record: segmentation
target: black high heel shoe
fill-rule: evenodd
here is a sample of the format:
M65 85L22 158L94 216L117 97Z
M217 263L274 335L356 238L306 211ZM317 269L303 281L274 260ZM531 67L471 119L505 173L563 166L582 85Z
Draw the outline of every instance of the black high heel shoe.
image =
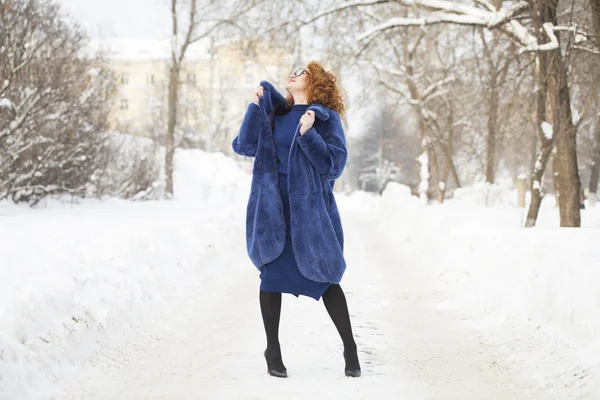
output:
M272 376L280 378L286 378L288 377L286 368L283 363L280 351L274 353L273 355L268 347L264 352L264 356L267 363L267 373Z
M345 375L348 377L361 377L361 369L356 349L351 351L344 350L345 370Z

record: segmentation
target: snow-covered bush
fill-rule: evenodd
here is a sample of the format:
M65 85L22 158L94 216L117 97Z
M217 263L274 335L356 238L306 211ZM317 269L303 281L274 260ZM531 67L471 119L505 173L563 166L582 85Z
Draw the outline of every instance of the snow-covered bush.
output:
M460 188L453 191L453 199L459 199L465 202L469 202L475 205L491 207L504 206L517 206L517 194L516 189L506 182L495 184L490 184L485 182L481 182L468 187Z
M115 133L109 133L106 137L105 147L102 156L102 165L92 177L88 188L87 195L97 197L115 196L120 198L140 200L155 199L162 197L163 186L160 177L164 155L164 149L155 142L147 138Z

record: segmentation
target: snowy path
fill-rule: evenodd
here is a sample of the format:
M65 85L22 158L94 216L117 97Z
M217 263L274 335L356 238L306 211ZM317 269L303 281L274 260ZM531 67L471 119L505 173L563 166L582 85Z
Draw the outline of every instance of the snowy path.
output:
M262 353L264 340L257 298L258 278L243 254L230 256L225 262L242 266L223 265L225 271L237 271L233 276L218 276L198 289L195 299L172 311L169 320L142 333L136 342L105 349L93 359L89 368L82 372L77 381L69 383L56 399L128 399L286 399L441 399L445 400L588 399L597 398L578 385L577 373L562 371L560 358L552 358L516 335L509 327L499 330L475 330L463 322L467 317L442 308L445 294L433 282L435 278L425 264L432 257L412 258L385 241L368 214L357 212L344 213L349 267L343 286L347 294L363 368L363 378L349 379L344 377L341 344L322 304L310 299L284 297L281 330L282 350L290 378L286 380L267 377ZM554 382L547 381L553 372L557 372Z

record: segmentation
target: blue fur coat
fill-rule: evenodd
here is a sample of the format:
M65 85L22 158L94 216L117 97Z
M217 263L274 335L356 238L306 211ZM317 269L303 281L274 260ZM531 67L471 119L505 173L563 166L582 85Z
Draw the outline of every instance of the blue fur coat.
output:
M290 200L291 235L294 254L300 271L306 278L319 282L339 283L346 268L343 252L343 233L340 216L332 190L334 182L342 173L348 158L344 134L339 114L321 104L311 104L308 109L315 112L315 123L305 134L300 135L298 125L291 145L288 168L288 188ZM246 232L247 251L253 264L260 270L263 265L276 259L284 249L286 229L278 183L277 159L271 123L276 109L285 108L286 100L269 82L261 81L265 95L259 98L259 104L250 103L237 137L233 140L232 148L238 154L255 158L254 162L250 197L247 207Z

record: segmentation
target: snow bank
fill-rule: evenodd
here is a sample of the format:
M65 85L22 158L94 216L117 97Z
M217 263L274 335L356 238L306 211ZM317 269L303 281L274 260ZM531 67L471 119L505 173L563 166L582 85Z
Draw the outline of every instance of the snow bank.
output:
M421 210L422 203L414 196L412 196L410 187L405 185L394 182L387 183L387 185L381 196L381 206L386 209L393 209L396 213L410 211L417 209Z
M464 189L458 198L440 206L422 206L416 197L410 197L406 191L394 186L374 205L375 219L390 244L399 250L399 258L418 260L419 268L428 265L433 284L448 295L448 301L438 306L462 310L461 314L471 315L469 323L482 329L505 325L520 332L523 337L535 338L536 346L545 347L578 365L600 368L600 360L597 355L600 348L600 321L597 314L600 307L600 271L597 264L600 259L600 229L559 229L556 215L558 210L550 206L543 207L540 216L540 228L528 229L521 228L522 213L515 207L485 207L480 205L497 198L496 204L507 205L506 192L488 187L482 192L480 187ZM583 210L582 219L587 226L600 226L600 209Z
M248 174L241 169L233 160L222 153L207 153L201 150L186 150L177 152L174 175L175 189L175 199L189 201L208 201L213 202L230 201L246 199L249 193L251 181Z
M379 204L380 199L377 195L371 192L361 191L355 191L346 196L336 194L336 201L340 207L344 207L351 210L356 211L367 213L372 213L376 208Z
M486 206L490 207L507 206L516 206L517 202L517 194L516 189L513 189L512 183L496 184L490 184L485 182L481 182L472 186L456 189L453 191L453 198L465 202L467 202L475 206Z
M191 151L177 151L176 157L177 172L174 185L179 194L174 201L154 202L99 201L87 200L73 208L56 200L48 202L49 208L36 210L0 202L0 253L2 257L0 270L0 399L45 399L53 385L72 373L101 347L136 337L143 330L161 323L177 304L183 304L196 293L207 290L204 283L208 280L226 279L230 268L248 268L244 252L230 252L231 247L244 248L243 205L247 197L243 187L250 178L222 155Z

